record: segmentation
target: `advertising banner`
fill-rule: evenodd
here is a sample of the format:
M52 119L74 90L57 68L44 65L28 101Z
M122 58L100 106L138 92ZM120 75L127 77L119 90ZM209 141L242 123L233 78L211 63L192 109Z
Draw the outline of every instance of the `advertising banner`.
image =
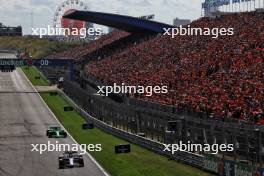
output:
M212 155L206 155L204 159L204 168L209 171L216 173L218 173L218 168L219 158L216 157Z
M224 163L224 171L223 176L235 176L235 163L233 161L225 160Z
M235 176L252 176L252 166L245 164L243 164L239 163L235 165Z

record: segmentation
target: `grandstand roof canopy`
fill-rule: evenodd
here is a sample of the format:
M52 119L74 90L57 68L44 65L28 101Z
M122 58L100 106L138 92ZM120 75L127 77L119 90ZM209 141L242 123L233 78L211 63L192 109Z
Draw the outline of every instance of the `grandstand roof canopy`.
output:
M107 13L96 12L88 11L84 11L72 10L65 14L64 17L66 18L85 21L94 23L111 27L129 32L134 33L143 32L147 32L162 33L164 32L163 28L168 28L173 27L170 25L153 21L141 19L134 17L115 14Z

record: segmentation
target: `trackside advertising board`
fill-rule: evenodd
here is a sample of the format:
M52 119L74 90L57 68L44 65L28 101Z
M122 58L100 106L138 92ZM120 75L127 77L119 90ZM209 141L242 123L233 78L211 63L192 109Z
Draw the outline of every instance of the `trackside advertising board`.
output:
M264 168L253 169L252 165L248 164L240 163L236 163L233 161L227 160L223 160L213 155L205 155L204 160L204 169L213 173L216 173L221 176L264 176Z
M70 59L0 59L0 65L13 65L17 67L24 66L33 66L31 65L38 66L68 66L73 64L73 61Z
M224 171L223 176L234 176L235 174L235 163L233 161L225 160L224 163Z
M204 159L204 168L209 171L216 173L218 173L218 166L220 159L212 155L206 155Z
M253 172L252 166L250 166L246 164L243 164L239 163L235 165L235 176L252 176L252 170Z
M264 168L259 168L257 172L256 176L264 176Z

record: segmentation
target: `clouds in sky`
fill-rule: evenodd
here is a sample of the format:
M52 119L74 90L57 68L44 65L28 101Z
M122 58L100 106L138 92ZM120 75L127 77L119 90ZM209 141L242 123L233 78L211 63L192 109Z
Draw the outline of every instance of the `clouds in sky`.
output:
M155 14L155 20L166 23L172 24L173 19L177 17L187 19L198 19L201 15L201 0L82 0L88 5L88 9L92 11L96 11L114 13L118 13L118 14L135 16L135 17L144 15ZM23 25L23 31L26 35L31 32L31 13L33 12L34 19L33 22L34 27L47 27L47 25L52 25L53 21L53 17L57 7L64 0L0 0L0 22L1 22L7 25L14 26Z

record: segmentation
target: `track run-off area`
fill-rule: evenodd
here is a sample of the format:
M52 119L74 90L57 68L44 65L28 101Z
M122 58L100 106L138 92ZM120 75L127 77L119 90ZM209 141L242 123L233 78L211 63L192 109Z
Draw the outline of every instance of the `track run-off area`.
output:
M47 144L49 140L54 145L56 140L61 144L74 144L75 142L69 137L62 139L49 139L46 135L46 130L51 126L59 125L55 118L34 88L28 80L21 69L17 68L14 72L0 72L0 176L7 176L65 176L81 176L85 175L100 176L105 175L95 163L86 155L84 155L84 159L85 167L81 168L67 169L58 170L58 156L62 154L62 152L46 152L40 156L40 153L31 151L32 147L31 144ZM13 55L0 53L2 58L12 58ZM30 93L23 93L25 92L32 92Z

